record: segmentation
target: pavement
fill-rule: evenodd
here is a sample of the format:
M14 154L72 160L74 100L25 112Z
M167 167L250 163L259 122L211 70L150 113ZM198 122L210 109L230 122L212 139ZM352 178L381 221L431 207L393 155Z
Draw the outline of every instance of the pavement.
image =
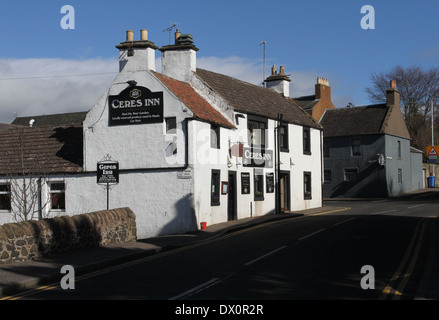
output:
M34 260L0 265L0 300L8 298L14 294L18 296L20 292L32 289L39 286L57 284L64 275L60 272L63 265L70 265L74 267L76 277L88 273L149 256L170 250L210 240L247 228L266 223L334 210L338 208L332 203L330 207L325 205L319 208L280 214L273 214L230 221L213 225L207 226L205 230L200 230L183 234L177 234L161 236L129 242L106 246L101 246L73 251L45 258L38 258ZM429 254L427 267L424 273L418 290L417 299L439 299L439 252L434 245L439 239L439 223L435 221L435 227L431 237Z

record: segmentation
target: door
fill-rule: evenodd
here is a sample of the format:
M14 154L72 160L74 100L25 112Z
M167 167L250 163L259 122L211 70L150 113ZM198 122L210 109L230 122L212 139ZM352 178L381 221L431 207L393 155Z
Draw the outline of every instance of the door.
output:
M281 180L279 181L280 187L280 208L281 212L286 212L290 210L290 176L289 172L280 172L279 179Z
M236 220L237 218L237 195L236 176L236 172L234 171L229 171L228 178L228 220Z

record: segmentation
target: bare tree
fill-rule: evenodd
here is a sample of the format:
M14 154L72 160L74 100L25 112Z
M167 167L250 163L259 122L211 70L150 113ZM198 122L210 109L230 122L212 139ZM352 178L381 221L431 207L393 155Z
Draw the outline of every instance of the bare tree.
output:
M10 208L13 218L16 222L23 221L33 220L37 218L44 218L44 213L49 211L45 209L50 206L50 197L44 197L42 191L42 187L46 182L44 168L39 161L32 161L36 158L33 149L26 141L26 128L18 128L10 131L10 147L7 154L2 155L1 163L4 164L2 169L4 176L4 181L9 185L10 199Z
M396 80L397 88L401 94L401 110L405 118L406 124L412 138L412 145L417 148L422 149L428 144L427 133L430 129L431 117L431 103L433 102L435 106L434 112L436 120L438 115L439 85L439 68L435 67L425 70L417 66L413 66L405 68L398 65L387 72L375 73L371 75L372 86L364 89L373 103L383 103L386 99L386 91L388 88L390 80Z

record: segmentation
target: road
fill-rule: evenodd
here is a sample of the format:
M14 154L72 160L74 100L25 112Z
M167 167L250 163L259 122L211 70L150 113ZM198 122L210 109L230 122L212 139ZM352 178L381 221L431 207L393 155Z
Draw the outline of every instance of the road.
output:
M422 289L422 282L428 256L430 237L434 234L439 208L438 198L416 197L395 200L363 201L332 201L327 203L328 209L324 214L309 215L255 226L207 242L169 251L111 268L77 277L74 290L62 289L59 285L47 286L48 290L30 291L19 298L23 299L58 300L82 299L90 300L97 299L186 300L231 300L263 300L390 299L415 299Z

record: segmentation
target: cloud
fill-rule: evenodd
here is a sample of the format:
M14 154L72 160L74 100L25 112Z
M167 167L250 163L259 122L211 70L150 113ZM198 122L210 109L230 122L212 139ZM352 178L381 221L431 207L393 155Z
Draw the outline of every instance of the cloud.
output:
M13 121L14 116L29 116L81 111L86 111L90 109L108 87L117 74L119 66L117 58L107 59L96 58L83 60L51 59L0 59L0 123L9 123ZM236 56L230 57L197 57L197 63L198 67L227 75L257 85L261 85L263 77L263 68L261 62ZM289 70L285 67L292 80L290 84L290 96L295 97L314 94L314 86L316 79L316 73L312 71L301 71ZM160 59L159 56L156 60L157 69L160 73ZM267 67L266 76L270 73Z
M40 115L89 110L118 73L118 60L108 59L69 60L59 59L2 59L0 63L0 123L11 123L15 115L22 116Z

